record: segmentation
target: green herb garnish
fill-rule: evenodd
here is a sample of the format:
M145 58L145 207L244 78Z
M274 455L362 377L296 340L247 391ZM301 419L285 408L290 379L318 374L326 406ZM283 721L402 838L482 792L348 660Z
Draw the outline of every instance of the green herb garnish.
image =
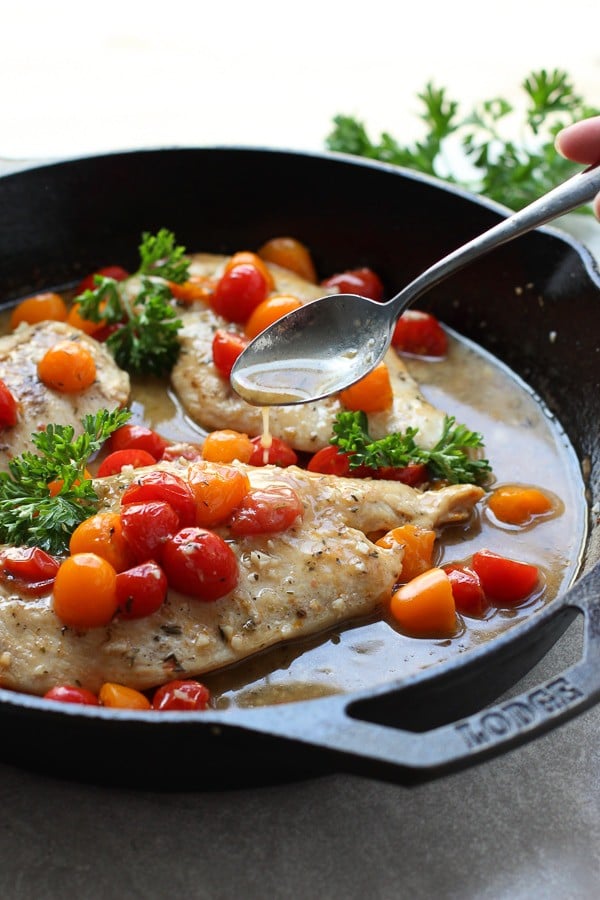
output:
M495 98L481 103L465 116L459 115L459 103L448 98L444 88L436 89L430 81L418 96L424 107L421 117L426 129L424 139L405 146L385 131L376 142L371 140L363 124L352 116L338 115L333 120L335 127L326 140L327 149L378 160L418 170L444 179L495 200L512 209L520 209L577 171L580 167L557 154L554 148L554 137L563 127L600 111L590 106L576 92L566 72L556 69L533 72L520 84L525 96L525 120L519 129L519 141L504 138L502 127L508 118L517 114L514 106L503 98ZM472 169L472 175L459 177L451 167L449 157L445 152L449 145L449 139L454 141ZM579 212L591 213L589 205L580 207Z
M111 412L104 409L93 415L87 415L82 420L83 432L76 437L73 426L49 424L44 431L32 433L32 441L40 454L26 452L9 461L9 472L0 472L0 543L18 545L37 546L51 553L64 553L68 548L69 539L76 526L96 512L98 507L98 498L85 471L90 456L98 450L111 433L124 424L130 418L130 411L119 408Z
M441 437L432 449L426 449L418 446L415 441L418 429L409 427L404 433L396 432L376 441L368 434L368 419L363 411L343 411L337 414L333 427L334 435L330 441L342 451L350 454L350 469L364 465L371 468L400 467L422 463L427 465L431 477L443 479L451 483L483 483L491 471L488 460L474 457L467 451L483 447L482 435L469 430L463 425L455 425L455 418L446 416Z
M133 296L130 279L120 281L104 276L95 276L95 289L85 291L77 297L81 316L95 322L102 322L115 327L106 340L106 344L119 366L136 374L163 375L171 369L179 354L178 332L182 325L173 304L173 298L167 282L183 283L188 277L188 261L185 257L185 248L176 245L174 235L166 229L161 229L155 236L144 232L139 250L141 265L131 278L140 280L141 288Z

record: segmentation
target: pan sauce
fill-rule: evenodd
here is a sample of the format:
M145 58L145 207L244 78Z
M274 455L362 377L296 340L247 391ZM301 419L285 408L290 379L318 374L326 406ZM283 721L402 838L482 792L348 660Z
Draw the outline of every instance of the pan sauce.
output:
M548 585L544 596L516 609L492 610L484 620L465 619L462 631L452 640L407 639L387 621L364 622L309 641L277 648L215 675L202 677L219 707L264 705L368 688L443 661L505 631L567 588L577 573L586 527L586 511L583 483L575 454L561 428L519 379L481 349L457 336L451 336L448 358L439 363L407 358L409 370L421 385L426 398L484 436L487 456L491 462L497 483L527 483L543 488L560 498L560 514L525 529L498 528L487 517L484 506L479 519L468 528L447 529L439 563L463 559L483 547L541 566ZM173 440L201 440L203 433L185 417L172 393L165 392L163 383L133 383L133 420L143 421Z

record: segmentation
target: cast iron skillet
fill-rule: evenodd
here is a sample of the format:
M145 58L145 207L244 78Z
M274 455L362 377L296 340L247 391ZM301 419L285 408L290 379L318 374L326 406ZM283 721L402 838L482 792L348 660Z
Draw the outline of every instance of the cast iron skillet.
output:
M600 566L595 563L598 534L592 524L581 575L574 587L540 612L488 644L410 678L363 692L267 708L200 713L139 713L62 705L0 689L1 755L4 760L75 778L167 788L245 784L342 769L409 783L472 763L529 739L592 705L600 694ZM169 227L187 248L219 253L257 246L274 235L291 234L313 248L318 270L327 272L368 264L380 273L391 290L396 290L437 259L499 220L506 210L430 179L384 165L337 156L241 148L206 148L134 151L28 167L0 178L0 260L2 304L39 289L65 285L109 260L132 266L141 231ZM573 241L548 229L525 235L445 282L420 302L457 331L488 349L522 377L561 421L586 472L590 509L600 502L600 349L599 345L600 279L589 254ZM488 707L542 657L577 614L584 615L585 644L582 659L565 672L521 695Z

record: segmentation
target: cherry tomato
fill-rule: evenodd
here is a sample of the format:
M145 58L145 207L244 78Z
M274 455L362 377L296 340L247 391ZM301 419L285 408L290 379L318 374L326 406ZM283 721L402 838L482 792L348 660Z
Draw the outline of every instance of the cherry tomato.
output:
M225 378L229 379L234 363L244 350L248 343L248 339L242 335L219 329L214 334L212 345L212 354L213 362L220 375Z
M91 351L78 340L64 340L58 342L48 349L38 363L37 368L39 379L48 387L59 392L68 394L82 392L91 386L96 378L96 365Z
M319 450L312 456L307 465L308 471L323 474L347 477L350 475L350 469L349 454L339 451L335 445L330 445Z
M0 553L0 571L2 579L9 586L14 586L19 593L23 593L33 596L39 596L50 591L59 568L59 561L39 547L28 547L6 546Z
M475 571L468 566L459 564L449 564L442 567L448 576L452 587L452 591L457 611L465 615L479 618L483 617L490 605L481 584L479 577Z
M483 589L487 597L493 601L509 605L513 605L526 599L535 590L539 583L540 575L538 568L534 565L504 557L484 549L475 553L472 558L472 567L479 577Z
M132 503L142 503L148 501L161 500L171 505L179 517L180 526L193 525L196 519L196 510L193 494L188 484L181 478L175 474L163 471L152 471L139 474L126 489L121 498L121 507L126 506Z
M157 460L149 453L144 450L132 448L130 449L118 450L111 453L103 460L98 469L97 474L98 477L105 477L119 474L124 467L142 468L155 464Z
M168 585L166 575L160 566L154 560L148 560L118 574L116 586L118 607L118 613L121 619L134 619L146 617L157 611L162 605L166 597Z
M248 463L253 466L276 465L281 467L285 467L297 464L298 457L295 451L286 443L282 440L276 437L271 437L271 441L268 448L263 447L261 435L251 439L254 449Z
M439 322L433 315L417 310L408 310L400 316L396 324L392 338L392 346L400 351L416 355L436 358L446 356L448 345L447 336Z
M95 321L85 318L81 314L81 303L74 303L69 309L66 320L69 325L80 330L89 335L93 336L97 339L101 331L107 326L105 320Z
M11 427L16 424L18 416L18 405L11 391L3 380L0 379L0 428Z
M220 463L230 463L236 460L247 463L254 452L254 447L248 435L229 429L223 429L210 432L205 439L202 450L203 458L208 461Z
M12 311L10 323L13 330L21 323L34 324L47 320L60 321L65 321L67 317L67 308L64 300L59 294L52 292L46 292L27 298L19 303Z
M301 301L296 297L289 295L277 294L267 298L254 309L245 326L245 334L248 339L252 339L286 314L295 310L302 306Z
M180 528L180 522L178 514L168 502L159 500L141 502L128 504L121 509L121 520L124 537L135 559L142 562L152 559L160 559L165 542L175 534Z
M210 692L204 685L199 682L191 680L174 680L158 688L153 695L152 704L152 709L165 711L174 710L204 710L208 707L210 700Z
M429 476L426 464L422 463L412 463L404 467L396 466L382 467L372 470L373 477L380 480L389 480L398 481L412 487L420 485L427 481Z
M244 263L233 266L225 271L217 283L211 299L211 306L216 313L231 321L244 324L252 312L267 296L269 292L267 283L264 276L257 267L249 263Z
M239 536L272 533L283 531L293 525L299 517L303 516L303 504L294 490L285 486L273 486L260 489L251 490L244 498L241 503L233 513L229 523L232 533Z
M182 529L164 544L162 562L170 586L182 593L192 596L204 602L212 602L224 596L234 589L238 582L239 575L237 559L229 545L215 533L199 527L188 527Z
M199 301L208 301L214 289L215 281L211 277L204 275L191 275L188 280L182 283L168 282L168 286L174 298L181 303L189 305Z
M274 279L270 270L263 259L255 253L250 251L238 251L231 256L225 266L225 271L228 271L234 267L241 264L250 264L254 266L260 271L264 278L269 292L275 289Z
M369 268L364 267L335 274L322 281L321 285L328 289L337 288L340 293L356 294L375 301L381 301L383 297L384 287L382 282L378 275Z
M57 616L65 625L80 629L86 629L108 625L117 611L116 586L117 573L111 564L94 553L80 553L67 557L61 564L55 578L53 595L54 611Z
M84 688L68 685L59 685L52 688L44 694L44 699L46 699L63 702L98 706L99 701L95 694Z
M86 290L92 290L96 287L95 276L101 276L113 279L117 281L122 281L129 277L129 272L120 266L116 265L103 267L88 275L80 281L76 289L76 294L79 294Z
M211 528L226 521L232 512L239 504L250 489L250 483L247 475L239 469L233 466L222 465L213 465L209 468L205 465L192 465L188 471L189 483L195 498L197 509L197 515L196 524L202 527Z
M135 449L147 452L157 461L161 459L164 452L168 445L168 441L151 428L138 424L125 424L112 433L106 444L108 451L112 452Z
M107 682L102 685L99 694L99 701L101 705L110 708L138 709L145 710L152 708L150 702L144 694L132 688L116 683Z
M296 239L290 237L282 236L273 238L262 245L258 252L259 256L264 260L288 269L294 272L307 281L316 284L317 278L315 267L310 253L306 246Z
M128 544L123 533L121 516L117 513L111 512L101 512L90 517L78 525L70 537L69 550L72 555L85 552L94 553L106 560L119 572L129 568L134 562L131 549Z

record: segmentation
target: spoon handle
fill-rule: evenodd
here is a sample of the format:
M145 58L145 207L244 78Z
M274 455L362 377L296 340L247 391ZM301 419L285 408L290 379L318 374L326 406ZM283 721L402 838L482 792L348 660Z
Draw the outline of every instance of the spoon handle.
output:
M448 276L491 250L592 200L600 190L600 160L531 203L444 257L419 275L386 304L394 321L412 301Z

